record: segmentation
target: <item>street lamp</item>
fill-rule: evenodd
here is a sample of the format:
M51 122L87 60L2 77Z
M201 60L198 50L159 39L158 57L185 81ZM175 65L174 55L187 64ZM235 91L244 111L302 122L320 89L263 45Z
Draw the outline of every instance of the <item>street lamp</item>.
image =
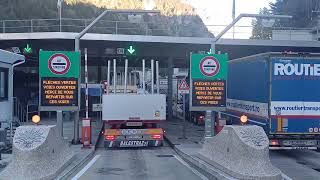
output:
M212 40L211 47L212 53L215 53L215 46L217 41L231 28L242 18L244 17L257 18L274 19L282 19L284 18L289 19L287 18L292 18L292 16L284 15L273 15L255 14L241 14L235 19L221 32Z
M160 13L160 11L158 10L106 10L101 14L93 21L83 30L75 37L75 50L76 52L80 51L80 38L84 36L92 27L93 26L103 17L108 13L116 13L127 14L131 13L136 14L153 13Z
M96 23L103 17L107 14L110 13L132 14L140 14L151 13L155 13L159 14L161 12L158 10L116 10L110 9L112 10L106 10L102 13L93 21L89 24L86 28L76 35L75 40L75 52L80 52L80 40ZM78 85L79 83L78 90L78 101L79 111L76 111L74 125L74 133L73 142L74 144L78 144L79 140L79 117L80 105L81 89L80 85L81 81L81 75L78 79ZM81 66L80 64L80 68L79 72L81 72Z

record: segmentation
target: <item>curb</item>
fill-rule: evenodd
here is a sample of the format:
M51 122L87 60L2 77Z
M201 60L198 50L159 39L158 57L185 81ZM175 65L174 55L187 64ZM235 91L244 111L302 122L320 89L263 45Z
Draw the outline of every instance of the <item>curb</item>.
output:
M96 139L95 143L92 147L92 148L89 153L76 164L69 170L66 172L62 173L62 176L61 174L54 179L59 180L61 180L68 179L70 176L71 175L77 171L79 167L83 166L84 164L92 158L97 148L97 145L101 137L100 136L102 129L103 131L104 126L103 124Z
M178 148L172 143L168 137L164 136L165 139L168 143L174 150L184 161L197 170L205 176L210 179L215 180L231 180L229 179L235 180L235 178L231 178L233 177L227 175L221 171L216 169L216 168L200 159L195 157L193 157L185 153Z
M164 138L168 143L181 158L191 166L196 169L204 175L210 179L227 180L236 180L236 178L232 177L229 175L211 165L197 157L194 157L187 154L182 151L178 148L177 148L175 144L172 143L168 137L164 135ZM292 180L292 178L288 177L286 174L282 173L281 172L282 178L282 180Z
M68 178L71 174L75 173L78 168L85 164L85 162L86 162L91 159L95 152L95 151L93 148L90 153L89 153L76 164L69 170L66 172L62 173L62 176L61 174L57 177L54 179L59 180L63 180Z

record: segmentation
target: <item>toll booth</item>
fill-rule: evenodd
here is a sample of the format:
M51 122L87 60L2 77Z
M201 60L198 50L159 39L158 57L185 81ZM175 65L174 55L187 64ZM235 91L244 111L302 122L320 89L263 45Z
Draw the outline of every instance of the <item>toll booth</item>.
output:
M10 52L3 50L0 49L0 122L2 127L9 127L12 121L13 123L14 119L14 110L13 106L14 101L13 90L13 78L14 74L13 71L14 67L21 64L25 62L25 57L22 55Z

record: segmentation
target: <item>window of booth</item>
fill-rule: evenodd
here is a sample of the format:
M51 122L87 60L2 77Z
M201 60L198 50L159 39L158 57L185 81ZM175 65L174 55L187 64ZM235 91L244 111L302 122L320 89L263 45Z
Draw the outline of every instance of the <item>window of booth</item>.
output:
M0 101L4 100L8 100L8 69L6 68L0 68Z

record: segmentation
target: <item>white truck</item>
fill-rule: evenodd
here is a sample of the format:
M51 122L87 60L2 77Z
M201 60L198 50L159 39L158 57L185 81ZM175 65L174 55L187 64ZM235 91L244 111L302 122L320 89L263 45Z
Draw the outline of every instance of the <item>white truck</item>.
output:
M102 117L105 127L104 135L105 139L105 148L120 147L134 147L157 146L163 146L163 129L159 127L159 123L166 120L166 95L160 94L158 88L156 93L154 93L154 87L153 83L151 89L151 93L148 93L145 89L145 82L142 82L142 89L137 91L136 93L127 93L127 85L125 80L124 90L120 93L116 93L118 89L116 87L116 74L114 73L113 88L113 93L109 93L109 86L107 86L106 94L103 94L102 103ZM124 79L127 79L127 69L128 64L126 61ZM144 81L145 68L143 59L143 72L141 77ZM157 62L157 86L159 88L158 64ZM152 60L151 70L151 74L153 74L153 60ZM108 72L108 78L107 82L110 82L109 71ZM116 68L114 62L114 71ZM111 66L109 62L107 66ZM152 81L154 82L152 76Z

